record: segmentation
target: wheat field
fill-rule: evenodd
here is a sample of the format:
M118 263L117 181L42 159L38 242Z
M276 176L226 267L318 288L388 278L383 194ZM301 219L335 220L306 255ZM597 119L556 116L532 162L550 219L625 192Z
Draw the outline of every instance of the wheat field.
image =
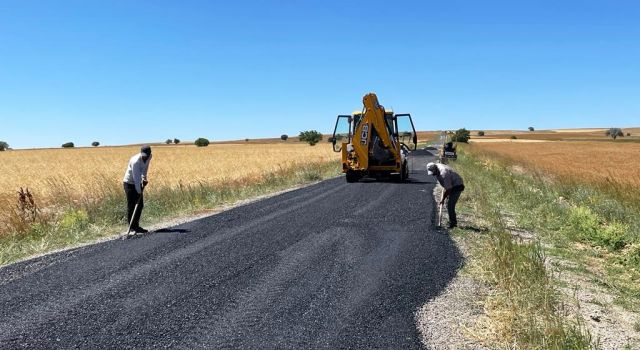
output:
M622 191L625 186L630 190L637 191L640 187L640 143L591 141L583 142L567 142L558 141L554 142L519 143L511 142L474 143L465 148L474 153L488 153L509 159L516 163L541 171L562 181L575 181L598 185L612 185L619 186Z
M201 148L190 145L152 146L153 156L149 171L150 191L160 188L199 184L217 184L228 180L253 182L270 172L293 168L300 164L325 162L339 159L339 154L332 151L331 145L325 142L312 147L302 143L281 143L214 144ZM10 199L15 197L20 187L29 188L41 205L54 202L56 197L81 198L99 194L99 189L104 186L120 186L129 158L140 150L138 145L129 147L107 147L64 149L19 150L0 152L0 199Z

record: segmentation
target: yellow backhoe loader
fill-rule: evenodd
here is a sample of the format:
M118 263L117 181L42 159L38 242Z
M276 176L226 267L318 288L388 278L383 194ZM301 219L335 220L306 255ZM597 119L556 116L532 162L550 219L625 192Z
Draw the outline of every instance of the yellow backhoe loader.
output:
M378 178L392 176L396 176L402 183L410 176L406 157L409 152L417 148L417 136L412 119L410 114L396 114L379 104L376 94L370 93L363 97L363 110L354 112L350 115L338 115L336 122L332 139L334 151L342 153L342 170L346 175L347 182L355 182L366 175Z

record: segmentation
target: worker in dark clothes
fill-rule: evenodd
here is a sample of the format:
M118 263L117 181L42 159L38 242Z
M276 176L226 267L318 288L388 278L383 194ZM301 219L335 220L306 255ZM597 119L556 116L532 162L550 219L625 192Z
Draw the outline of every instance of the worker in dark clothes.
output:
M140 226L139 222L142 210L144 206L143 195L143 189L148 184L147 175L152 156L150 146L144 145L139 153L130 158L123 181L125 194L127 199L127 212L128 222L131 226L131 230L137 233L144 233L149 232ZM139 199L140 200L136 212L133 212Z
M449 166L442 164L437 164L432 162L427 164L427 170L429 175L435 176L439 183L444 188L444 192L440 205L443 205L446 199L448 199L447 207L449 219L449 228L453 228L457 226L457 219L455 209L458 200L461 194L465 189L462 177Z

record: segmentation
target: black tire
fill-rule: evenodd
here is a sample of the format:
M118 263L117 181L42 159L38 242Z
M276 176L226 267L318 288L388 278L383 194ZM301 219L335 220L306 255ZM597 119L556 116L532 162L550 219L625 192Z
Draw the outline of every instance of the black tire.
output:
M406 181L408 178L408 168L406 162L402 165L399 178L400 182L406 182Z
M348 183L352 183L356 182L361 178L360 174L354 171L347 171L346 176L346 180Z
M404 183L409 177L409 173L408 164L405 162L403 165L402 169L404 176Z

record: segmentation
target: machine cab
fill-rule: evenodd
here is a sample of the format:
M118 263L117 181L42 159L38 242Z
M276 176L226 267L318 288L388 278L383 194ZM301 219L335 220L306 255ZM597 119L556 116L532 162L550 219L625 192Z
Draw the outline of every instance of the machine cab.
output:
M395 114L390 110L385 110L385 124L389 133L392 137L394 145L399 143L402 149L409 151L415 150L417 146L417 134L410 114ZM331 140L333 144L333 148L335 152L341 152L342 148L350 144L353 138L354 133L362 119L363 113L360 111L356 111L351 115L338 115Z

